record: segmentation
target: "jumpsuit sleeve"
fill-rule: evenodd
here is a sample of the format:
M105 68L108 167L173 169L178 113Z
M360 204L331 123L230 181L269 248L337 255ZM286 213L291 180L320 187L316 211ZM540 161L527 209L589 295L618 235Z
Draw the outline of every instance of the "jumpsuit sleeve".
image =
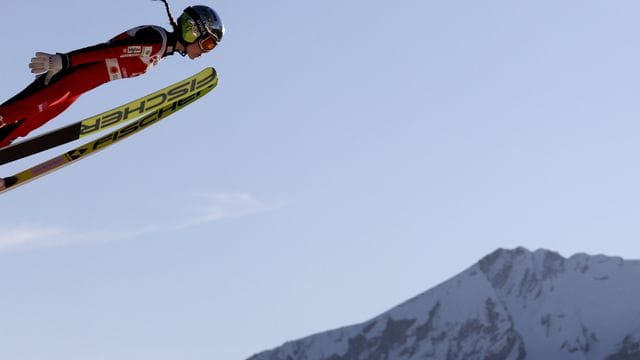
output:
M114 38L108 42L72 51L62 55L66 56L69 66L73 67L84 64L99 62L109 59L137 56L142 56L145 49L152 49L151 52L156 52L163 44L163 36L158 31L152 27L146 27L136 31L133 36L126 32Z

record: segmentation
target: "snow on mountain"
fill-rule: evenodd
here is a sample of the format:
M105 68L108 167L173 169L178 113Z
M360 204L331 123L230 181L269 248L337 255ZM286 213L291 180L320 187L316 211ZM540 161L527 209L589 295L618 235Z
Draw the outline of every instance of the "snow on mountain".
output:
M623 360L640 359L640 261L626 261L620 258L579 254L566 259L556 253L544 250L532 252L522 248L511 250L499 249L455 277L367 322L314 335L253 356L248 360L339 360L512 359Z

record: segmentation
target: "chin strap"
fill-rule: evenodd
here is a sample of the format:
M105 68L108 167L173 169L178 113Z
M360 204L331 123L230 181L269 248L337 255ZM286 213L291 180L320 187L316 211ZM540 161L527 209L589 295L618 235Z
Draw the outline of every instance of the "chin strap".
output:
M186 51L182 50L178 50L178 49L174 47L174 51L181 55L183 57L187 55ZM178 42L185 50L187 46L183 43L179 37L177 37L176 45Z
M167 33L168 37L167 46L165 52L165 56L173 55L174 53L178 53L183 56L185 56L187 52L178 50L178 45L180 45L184 48L187 48L186 47L183 42L178 35L177 32L173 31L175 32Z

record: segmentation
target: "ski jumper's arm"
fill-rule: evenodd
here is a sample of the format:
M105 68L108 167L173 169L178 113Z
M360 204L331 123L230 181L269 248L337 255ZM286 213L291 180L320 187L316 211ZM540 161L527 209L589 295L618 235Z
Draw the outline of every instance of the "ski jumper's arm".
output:
M105 62L110 80L136 76L146 72L151 67L158 63L161 58L173 53L173 48L167 32L163 28L155 26L142 26L130 30L115 37L108 42L73 51L63 55L69 67L73 68L80 65L101 62Z

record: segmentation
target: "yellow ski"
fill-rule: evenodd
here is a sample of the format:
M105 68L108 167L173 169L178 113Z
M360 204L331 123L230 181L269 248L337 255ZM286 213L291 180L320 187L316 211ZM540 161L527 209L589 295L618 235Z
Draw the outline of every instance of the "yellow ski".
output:
M27 140L0 149L0 165L8 163L52 148L67 143L137 118L167 105L188 97L200 90L208 87L217 82L217 75L215 69L209 67L188 78L148 95L102 113Z
M14 189L21 185L55 171L89 156L149 127L190 104L205 95L216 87L218 79L214 69L210 68L212 72L209 76L214 76L211 80L204 79L199 82L194 82L194 91L188 90L190 94L172 102L164 102L161 106L155 105L141 117L104 136L66 152L51 159L16 174L0 180L0 193ZM99 129L115 125L100 123ZM203 84L200 88L197 84ZM190 90L192 85L189 81Z

